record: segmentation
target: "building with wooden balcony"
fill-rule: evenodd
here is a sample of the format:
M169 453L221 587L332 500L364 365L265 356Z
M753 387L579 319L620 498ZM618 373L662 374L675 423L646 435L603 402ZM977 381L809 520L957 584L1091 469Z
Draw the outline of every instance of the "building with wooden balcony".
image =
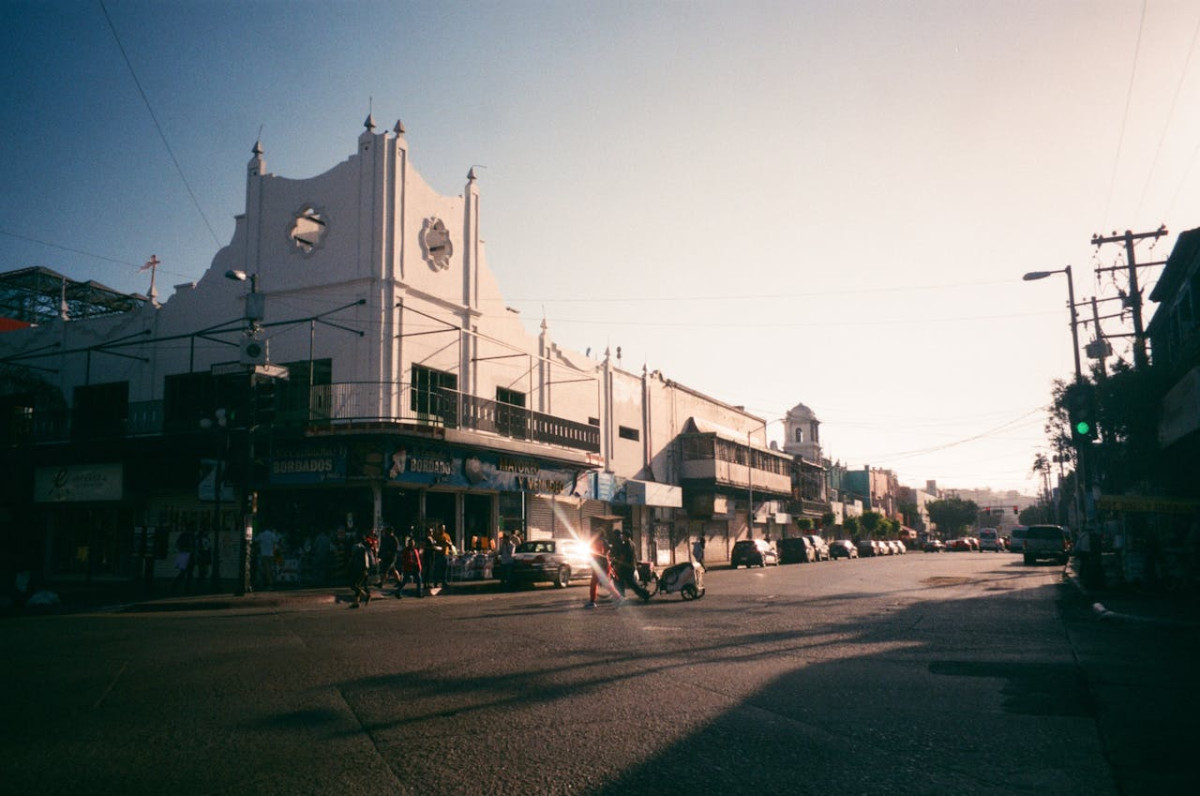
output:
M535 333L506 305L486 260L479 226L481 195L473 169L460 196L438 195L412 166L403 126L381 133L369 117L349 159L314 177L293 180L268 173L263 147L256 142L246 169L246 202L231 239L197 282L178 285L167 299L113 295L90 282L91 292L50 272L0 286L6 323L0 336L0 451L8 475L0 489L4 555L47 574L169 575L175 540L186 530L209 535L216 549L215 577L232 577L236 550L252 529L275 528L297 547L319 530L345 534L391 524L403 535L444 526L459 548L489 548L503 532L559 537L622 528L632 533L642 555L663 564L685 557L695 535L708 537L711 561L745 534L769 532L792 488L783 454L765 449L764 420L646 370L625 372L607 351L601 360L557 346L545 321ZM55 303L55 289L84 298Z

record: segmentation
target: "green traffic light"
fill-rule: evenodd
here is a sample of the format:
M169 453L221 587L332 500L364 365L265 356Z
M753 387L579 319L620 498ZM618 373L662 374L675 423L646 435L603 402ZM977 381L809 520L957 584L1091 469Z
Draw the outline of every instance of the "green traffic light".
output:
M1078 435L1085 436L1090 433L1090 424L1085 421L1080 421L1075 424L1075 430Z

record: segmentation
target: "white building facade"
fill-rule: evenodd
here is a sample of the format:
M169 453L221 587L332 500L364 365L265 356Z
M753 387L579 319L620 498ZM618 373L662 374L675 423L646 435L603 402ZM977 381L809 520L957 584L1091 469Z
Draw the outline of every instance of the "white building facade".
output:
M5 456L34 465L2 493L8 516L34 529L35 542L7 544L15 555L43 557L47 570L122 575L137 571L145 558L160 576L170 570L167 552L183 530L213 535L221 578L227 576L246 526L275 527L296 547L319 530L352 532L392 524L402 535L444 525L459 548L491 549L501 532L560 538L622 528L632 533L642 555L664 565L687 556L690 540L704 533L717 559L740 537L768 532L773 510L790 495L786 455L765 448L764 420L652 373L626 373L607 353L600 362L557 346L544 322L535 335L505 303L486 260L480 233L481 192L472 170L460 196L440 196L413 169L403 126L381 133L369 117L352 156L319 176L296 180L270 174L259 143L246 167L246 207L230 240L197 283L179 285L166 301L99 318L49 320L0 334L0 399L7 414Z

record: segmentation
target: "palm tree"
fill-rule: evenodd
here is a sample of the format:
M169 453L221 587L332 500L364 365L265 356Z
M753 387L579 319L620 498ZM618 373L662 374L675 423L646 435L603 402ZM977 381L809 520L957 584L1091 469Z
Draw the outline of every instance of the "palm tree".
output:
M1044 453L1039 452L1035 457L1032 468L1033 475L1041 477L1042 483L1042 502L1048 505L1050 496L1050 488L1049 483L1051 468L1050 462Z

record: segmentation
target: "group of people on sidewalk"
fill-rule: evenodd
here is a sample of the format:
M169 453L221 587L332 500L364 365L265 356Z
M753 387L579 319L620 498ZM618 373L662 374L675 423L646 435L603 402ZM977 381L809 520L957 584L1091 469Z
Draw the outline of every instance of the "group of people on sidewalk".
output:
M411 535L406 538L402 548L394 528L386 526L379 535L369 532L359 537L351 548L346 567L352 579L353 600L351 608L369 604L371 598L372 578L378 576L373 587L383 590L393 579L396 585L393 597L401 600L405 588L410 582L415 584L417 598L424 598L430 589L448 586L448 558L455 553L453 542L443 525L437 534L430 530L422 550ZM430 580L426 584L426 573Z

